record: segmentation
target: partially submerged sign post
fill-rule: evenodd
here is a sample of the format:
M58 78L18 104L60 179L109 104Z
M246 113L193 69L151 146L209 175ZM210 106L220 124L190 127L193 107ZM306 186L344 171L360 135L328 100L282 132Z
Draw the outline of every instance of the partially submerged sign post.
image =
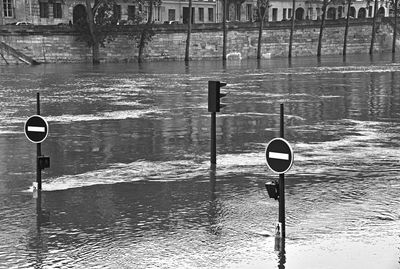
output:
M47 122L44 118L40 116L40 95L41 94L37 93L37 115L30 116L25 123L24 130L26 136L28 140L37 145L36 172L36 182L33 183L33 196L36 200L37 227L40 229L40 225L45 222L49 220L49 214L42 210L42 200L41 195L42 185L41 170L50 167L50 157L42 156L41 149L41 143L48 137L49 127Z
M42 156L41 151L41 143L46 139L48 135L49 127L47 122L44 118L40 116L40 95L41 94L37 93L37 115L30 116L25 123L24 130L27 139L33 143L37 144L37 175L36 179L38 192L42 190L41 170L50 167L50 157Z
M279 174L279 183L266 183L266 187L269 194L271 198L279 199L279 223L277 231L277 237L281 237L281 245L277 248L284 252L285 228L285 190L284 173L290 170L293 164L294 157L292 148L288 142L284 138L284 106L282 103L280 106L280 138L275 138L270 141L267 146L265 151L266 155L266 159L267 165L273 172Z

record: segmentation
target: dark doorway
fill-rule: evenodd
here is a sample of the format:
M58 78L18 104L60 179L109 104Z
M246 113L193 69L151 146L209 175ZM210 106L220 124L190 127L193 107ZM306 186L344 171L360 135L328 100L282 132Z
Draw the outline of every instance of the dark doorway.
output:
M304 18L304 9L302 8L298 8L296 9L295 18L297 20L303 20Z
M350 17L355 18L356 12L356 11L355 7L351 7L350 10L350 15L349 13Z
M327 15L327 19L331 19L332 20L336 19L336 9L332 7L328 9Z
M343 8L344 7L340 6L338 8L338 17L339 19L343 17Z
M380 17L384 17L385 15L385 8L384 7L380 7L378 10L378 14L376 14Z
M84 5L80 4L77 4L73 9L73 24L81 24L86 22L86 18L87 14L86 13L86 9Z
M183 23L186 24L188 23L190 14L189 13L189 7L183 7ZM192 16L191 23L194 24L195 12L195 10L192 6Z
M364 8L360 8L358 12L358 18L366 18L366 9Z

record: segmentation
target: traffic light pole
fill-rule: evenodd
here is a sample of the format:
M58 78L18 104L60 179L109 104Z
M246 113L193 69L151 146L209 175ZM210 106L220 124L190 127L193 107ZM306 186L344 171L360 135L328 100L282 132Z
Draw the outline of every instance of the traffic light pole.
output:
M279 221L281 224L281 228L282 246L283 252L284 250L285 228L285 180L284 173L280 173L282 174L279 174ZM280 137L284 139L284 104L280 104Z
M39 160L39 156L41 156L41 143L37 143L37 159L36 157L37 166L36 164L37 170L36 177L36 181L38 185L38 190L39 192L42 190L42 186L41 169ZM40 115L40 94L38 91L37 96L37 115Z
M220 92L220 88L226 86L227 84L223 82L217 81L208 81L208 111L211 112L211 131L210 150L211 154L210 159L211 165L211 169L214 170L216 169L216 112L220 112L220 108L224 107L226 106L220 103L220 98L221 98L227 95Z
M214 170L216 169L216 112L211 112L211 145L210 143L211 149L210 147L211 156L210 160L211 162L211 169Z

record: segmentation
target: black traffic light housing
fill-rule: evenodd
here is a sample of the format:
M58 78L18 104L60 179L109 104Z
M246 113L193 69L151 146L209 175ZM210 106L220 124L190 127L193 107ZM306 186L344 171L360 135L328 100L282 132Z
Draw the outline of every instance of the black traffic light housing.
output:
M225 95L227 94L220 93L220 88L225 86L228 84L223 82L217 81L208 81L208 111L211 112L220 112L220 108L225 107L225 105L220 104L220 98L227 96Z
M46 168L49 168L50 166L50 157L44 156L40 156L36 157L38 158L38 164L40 169L42 170Z
M275 198L273 199L278 200L279 198L279 183L275 181L273 182L269 182L265 183L265 186L267 190L268 194L270 198Z

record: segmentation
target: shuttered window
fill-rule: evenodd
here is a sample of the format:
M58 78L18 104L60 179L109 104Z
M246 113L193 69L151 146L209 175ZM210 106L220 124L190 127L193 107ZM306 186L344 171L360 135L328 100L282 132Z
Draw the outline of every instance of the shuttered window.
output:
M4 13L4 17L11 18L12 18L14 13L13 10L13 1L11 0L3 0L3 7Z

